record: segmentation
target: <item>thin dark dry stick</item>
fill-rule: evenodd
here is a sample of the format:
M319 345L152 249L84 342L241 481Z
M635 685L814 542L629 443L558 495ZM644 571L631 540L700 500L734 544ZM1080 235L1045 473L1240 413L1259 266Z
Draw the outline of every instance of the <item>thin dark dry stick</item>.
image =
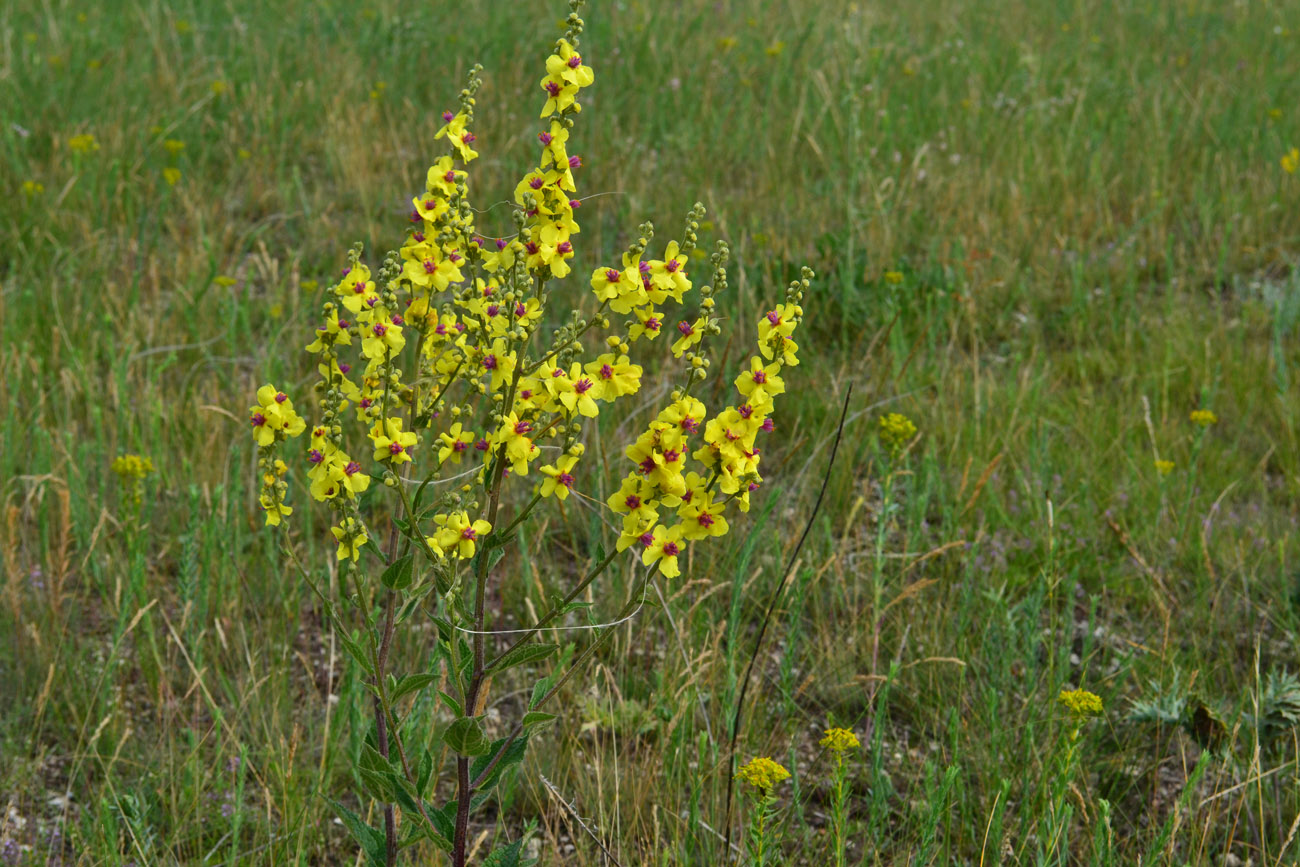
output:
M824 497L835 461L846 419L853 386L849 383L827 466L818 496L800 537L788 560L780 582L769 601L752 654L744 675L734 713L731 735L727 756L727 768L724 858L731 849L732 814L735 749L746 696L753 668L759 655L765 634L777 605L782 596L795 562L810 532Z

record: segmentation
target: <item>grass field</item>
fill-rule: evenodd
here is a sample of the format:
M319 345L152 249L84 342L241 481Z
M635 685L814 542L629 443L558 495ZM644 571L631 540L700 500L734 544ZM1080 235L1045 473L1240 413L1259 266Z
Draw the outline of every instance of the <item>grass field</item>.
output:
M729 728L763 613L816 499L848 388L848 420L823 502L766 634L747 699L738 757L773 756L793 773L778 791L779 864L832 865L826 726L850 727L863 742L849 762L849 864L1293 864L1300 855L1300 414L1300 173L1300 4L1185 2L668 3L591 1L582 49L596 76L569 150L583 157L575 304L591 269L616 257L646 218L670 235L697 198L709 208L702 239L726 238L737 260L720 307L730 321L704 400L720 406L760 315L806 263L817 270L802 347L763 467L768 483L722 545L696 546L679 579L664 581L559 698L559 718L471 828L478 854L522 835L542 864L608 865L597 838L622 865L722 864ZM474 179L481 202L505 202L535 156L537 83L564 4L294 0L191 2L16 0L0 15L0 468L4 581L0 583L0 864L355 864L358 852L325 797L374 816L352 773L371 713L361 673L263 523L245 410L268 379L307 393L314 362L303 352L323 293L357 239L377 257L401 242L409 202L444 143L433 140L472 62L484 64ZM576 507L530 525L491 605L509 624L528 625L595 550L601 523ZM328 524L294 482L296 550L324 576L334 560ZM631 563L602 577L591 616L611 621L634 583ZM876 433L886 412L905 413L920 431L905 455L891 457ZM1077 686L1101 695L1105 711L1078 732L1056 696ZM125 452L153 460L138 512L111 464ZM517 710L524 677L495 683L485 709L490 732ZM447 721L428 704L413 711L407 737L417 743ZM393 657L421 659L426 637L406 633ZM510 227L504 205L478 216L487 229ZM617 443L619 417L587 432Z

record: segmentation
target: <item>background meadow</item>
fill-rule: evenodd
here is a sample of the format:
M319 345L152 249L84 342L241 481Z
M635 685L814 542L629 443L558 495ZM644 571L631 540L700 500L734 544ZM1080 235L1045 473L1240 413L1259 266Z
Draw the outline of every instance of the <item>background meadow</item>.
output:
M806 262L817 270L802 353L764 467L767 489L727 546L703 546L563 697L562 718L503 793L496 823L476 829L483 850L535 823L530 850L545 863L610 864L577 815L623 864L718 864L729 722L760 617L814 503L847 388L854 388L843 440L824 501L760 652L740 752L775 757L794 773L780 793L786 863L828 864L826 725L850 726L864 742L851 764L850 863L1291 864L1300 854L1300 567L1297 556L1300 192L1300 6L1293 2L834 2L596 3L586 9L583 55L597 73L569 151L582 154L577 274L613 258L644 218L671 235L697 198L710 209L703 236L728 239L738 261L721 305L738 331L705 398L716 407L751 340L752 323ZM473 61L486 67L476 120L480 201L505 201L533 157L537 82L563 4L340 2L14 2L0 9L0 550L0 864L354 864L355 850L321 794L350 792L366 697L315 602L263 531L245 409L269 378L303 390L312 372L305 352L286 365L277 346L307 342L322 293L358 238L374 257L396 245L435 148L433 137ZM525 625L593 546L598 520L577 508L530 530L511 582L492 603ZM1069 727L1055 696L1077 685L1101 695L1106 712L1084 728L1073 785L1054 787ZM892 461L875 434L884 412L906 413L920 431L905 457ZM293 531L312 563L329 563L328 526L303 509ZM124 452L152 458L138 510L111 463ZM614 571L604 592L621 601L631 573ZM488 716L519 698L495 683ZM1188 419L1200 407L1218 415L1208 428ZM594 436L618 437L613 417Z

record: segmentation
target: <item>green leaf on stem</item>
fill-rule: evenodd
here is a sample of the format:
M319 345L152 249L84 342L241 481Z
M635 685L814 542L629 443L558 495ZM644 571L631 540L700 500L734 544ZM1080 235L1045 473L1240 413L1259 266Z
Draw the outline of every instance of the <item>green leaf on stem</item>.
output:
M488 855L483 862L483 867L521 867L520 852L523 840L519 839L512 843L495 850Z
M486 769L499 752L501 757L477 789L477 793L486 793L499 781L504 771L521 762L526 754L528 735L524 734L512 740L505 738L494 741L484 755L477 758L471 763L470 776L471 780L476 780Z
M369 674L373 676L374 672L373 666L368 654L366 653L358 642L344 632L339 632L338 637L344 648L353 659Z
M444 742L454 751L460 755L472 757L482 755L488 751L490 746L478 720L472 717L461 717L450 724L443 736Z
M407 554L391 563L382 573L381 582L391 590L402 590L411 585L413 578L413 555Z
M356 814L336 801L326 798L331 806L365 853L370 864L375 865L383 865L385 861L385 850L386 842L383 832L368 825Z
M433 756L427 746L423 750L417 766L417 779L416 788L421 798L425 797L428 792L434 766Z
M405 675L398 681L389 696L389 702L395 702L413 692L421 690L437 680L439 675L431 673Z
M440 690L440 695L449 708L459 717L464 716L464 711L460 702L450 694L445 691Z
M539 731L547 727L557 719L557 715L538 711L530 711L525 714L522 720L522 726L526 732Z
M487 673L492 674L503 671L515 666L547 658L559 650L559 645L553 644L526 644L508 652L488 668Z

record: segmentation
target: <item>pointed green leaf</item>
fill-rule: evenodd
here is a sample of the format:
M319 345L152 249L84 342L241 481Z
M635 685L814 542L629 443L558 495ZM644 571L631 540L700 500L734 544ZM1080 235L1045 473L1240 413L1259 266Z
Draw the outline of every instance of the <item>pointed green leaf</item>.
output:
M372 864L383 864L385 860L385 848L386 842L383 832L369 826L358 816L338 802L327 798L330 804L367 856L368 861Z
M524 716L522 722L525 731L538 731L547 727L557 718L558 715L536 711L529 711Z
M495 850L488 855L483 862L483 867L521 867L520 860L520 852L523 840L521 839Z
M507 653L488 668L487 673L495 673L506 670L514 666L544 659L555 653L560 647L555 644L526 644Z
M477 779L487 767L498 753L503 753L500 759L493 767L491 772L478 788L479 792L486 793L498 782L504 771L521 762L526 754L529 735L525 734L508 742L507 738L498 739L492 743L490 749L472 762L470 774L471 780Z
M411 693L424 688L438 679L438 675L431 673L405 675L399 680L389 696L390 702L394 702Z
M410 553L390 563L382 574L381 581L387 587L393 590L403 590L411 584L413 577L413 557Z
M454 713L457 717L464 716L463 707L458 700L445 691L439 691L443 700Z
M344 648L353 659L368 673L374 675L374 670L370 658L357 641L345 633L339 632L337 636Z

